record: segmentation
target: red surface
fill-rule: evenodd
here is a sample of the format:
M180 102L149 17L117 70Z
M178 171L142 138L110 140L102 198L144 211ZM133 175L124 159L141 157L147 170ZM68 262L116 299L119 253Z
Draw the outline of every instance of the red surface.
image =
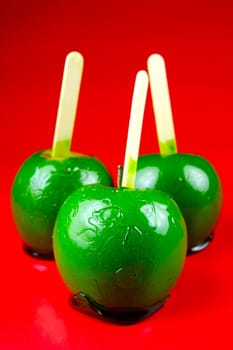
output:
M0 258L1 279L0 298L0 348L5 350L24 349L84 349L99 350L112 349L205 350L217 348L229 349L232 345L232 321L233 305L232 262L233 250L232 227L232 142L233 46L232 1L156 1L152 0L136 1L46 1L35 2L10 0L1 5L0 40L1 49L0 62L1 124L1 211L2 235ZM25 158L35 151L51 146L64 60L66 53L72 50L78 50L83 53L85 60L84 74L73 145L74 150L99 156L108 166L116 178L116 166L123 161L133 83L137 70L145 68L148 55L154 52L162 53L166 60L179 150L183 152L198 153L207 158L215 165L222 179L224 194L224 205L213 243L203 252L188 258L182 275L171 293L171 297L163 309L146 320L133 326L120 326L109 324L74 311L68 304L69 293L58 274L54 263L37 261L23 253L20 240L11 217L9 197L10 189L16 170ZM141 153L158 151L150 97L148 96L141 149Z

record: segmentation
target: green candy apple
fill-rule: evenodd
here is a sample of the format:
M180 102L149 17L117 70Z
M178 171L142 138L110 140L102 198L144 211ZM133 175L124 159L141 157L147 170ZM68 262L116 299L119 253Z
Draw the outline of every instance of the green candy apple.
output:
M207 246L212 237L213 231L219 215L222 203L222 190L220 180L216 171L209 161L199 156L195 155L177 153L166 156L162 156L158 154L153 154L143 155L139 157L138 162L135 188L141 189L151 189L165 191L171 195L178 205L182 212L187 225L188 239L188 246L189 252L199 251Z
M47 257L52 256L52 234L55 218L60 207L69 194L81 186L97 183L108 185L112 185L112 179L106 168L98 159L70 152L69 157L63 158L64 157L57 158L51 157L51 150L44 150L34 154L23 163L14 180L11 195L11 202L14 221L24 243L24 248L34 255Z
M65 283L73 294L80 303L79 307L85 309L85 302L80 302L82 298L100 315L114 319L121 323L131 323L147 316L153 312L164 303L181 272L185 261L187 246L186 226L179 208L168 194L151 190L137 190L125 188L113 188L100 185L90 185L78 189L69 196L60 209L55 223L53 235L53 243L55 259L58 269Z

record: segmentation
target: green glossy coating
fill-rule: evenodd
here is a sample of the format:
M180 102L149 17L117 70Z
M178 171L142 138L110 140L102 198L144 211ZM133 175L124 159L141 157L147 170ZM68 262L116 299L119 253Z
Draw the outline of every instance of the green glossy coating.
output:
M135 187L142 189L149 188L168 192L174 199L180 208L184 216L186 222L188 234L188 248L190 249L196 246L205 240L212 232L219 215L222 203L222 190L220 181L216 171L208 161L200 156L180 153L163 157L158 154L151 154L139 156Z
M56 143L56 154L62 155L62 156L66 158L67 157L69 157L71 145L71 139L64 139L66 140L58 141Z
M127 183L126 182L125 187L130 188L134 188L135 184L135 179L137 168L137 160L136 160L131 157L130 157L128 166Z
M177 150L176 139L170 139L165 142L163 142L159 140L159 144L160 152L161 155L166 156L177 153Z
M16 176L13 184L11 196L12 211L15 223L20 234L25 244L33 250L42 254L48 254L52 253L52 233L55 219L58 211L61 205L67 197L70 194L80 186L96 183L100 183L108 185L112 184L111 178L106 168L98 159L81 155L76 153L71 153L69 158L52 159L50 150L35 153L23 163Z
M81 293L97 304L112 310L128 308L139 308L153 305L167 295L181 273L185 259L187 246L187 236L185 223L182 215L177 205L167 194L150 190L132 190L124 188L110 188L99 185L82 187L69 196L62 206L56 220L53 237L55 259L59 271L69 289L75 294Z

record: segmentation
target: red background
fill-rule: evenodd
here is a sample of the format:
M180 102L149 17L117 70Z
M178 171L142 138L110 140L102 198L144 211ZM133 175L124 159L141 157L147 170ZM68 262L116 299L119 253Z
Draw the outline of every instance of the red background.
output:
M14 349L125 349L129 350L150 349L166 350L232 348L232 333L231 320L233 311L232 256L233 252L232 227L232 188L231 141L233 78L233 6L231 0L202 0L190 1L148 0L50 1L8 0L0 4L0 44L1 148L1 210L2 236L0 256L1 281L0 296L0 348L5 350ZM145 69L148 55L155 52L162 54L166 61L179 152L199 153L212 162L220 174L224 192L224 204L213 243L203 252L188 258L182 275L171 293L171 297L164 308L146 320L133 326L118 326L106 323L76 312L68 305L69 293L60 278L53 262L41 262L26 256L21 249L21 242L11 217L9 195L14 175L23 160L37 150L51 147L65 55L72 50L79 50L84 55L85 65L72 150L97 156L104 161L116 179L116 167L123 162L133 85L136 73L140 69ZM141 146L141 153L158 151L150 95L148 95Z

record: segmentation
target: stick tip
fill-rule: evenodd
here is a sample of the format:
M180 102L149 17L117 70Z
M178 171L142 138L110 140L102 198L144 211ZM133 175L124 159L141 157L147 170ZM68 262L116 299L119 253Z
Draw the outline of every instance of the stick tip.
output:
M136 79L140 79L140 80L145 82L146 84L148 81L148 74L145 70L142 70L138 71L138 72L136 76Z
M83 64L84 59L81 53L77 51L72 51L68 53L66 57L66 61L69 62L79 63L80 65L80 63Z
M155 53L151 54L148 58L147 62L148 66L154 65L158 65L159 64L165 66L165 61L162 55L160 54Z

